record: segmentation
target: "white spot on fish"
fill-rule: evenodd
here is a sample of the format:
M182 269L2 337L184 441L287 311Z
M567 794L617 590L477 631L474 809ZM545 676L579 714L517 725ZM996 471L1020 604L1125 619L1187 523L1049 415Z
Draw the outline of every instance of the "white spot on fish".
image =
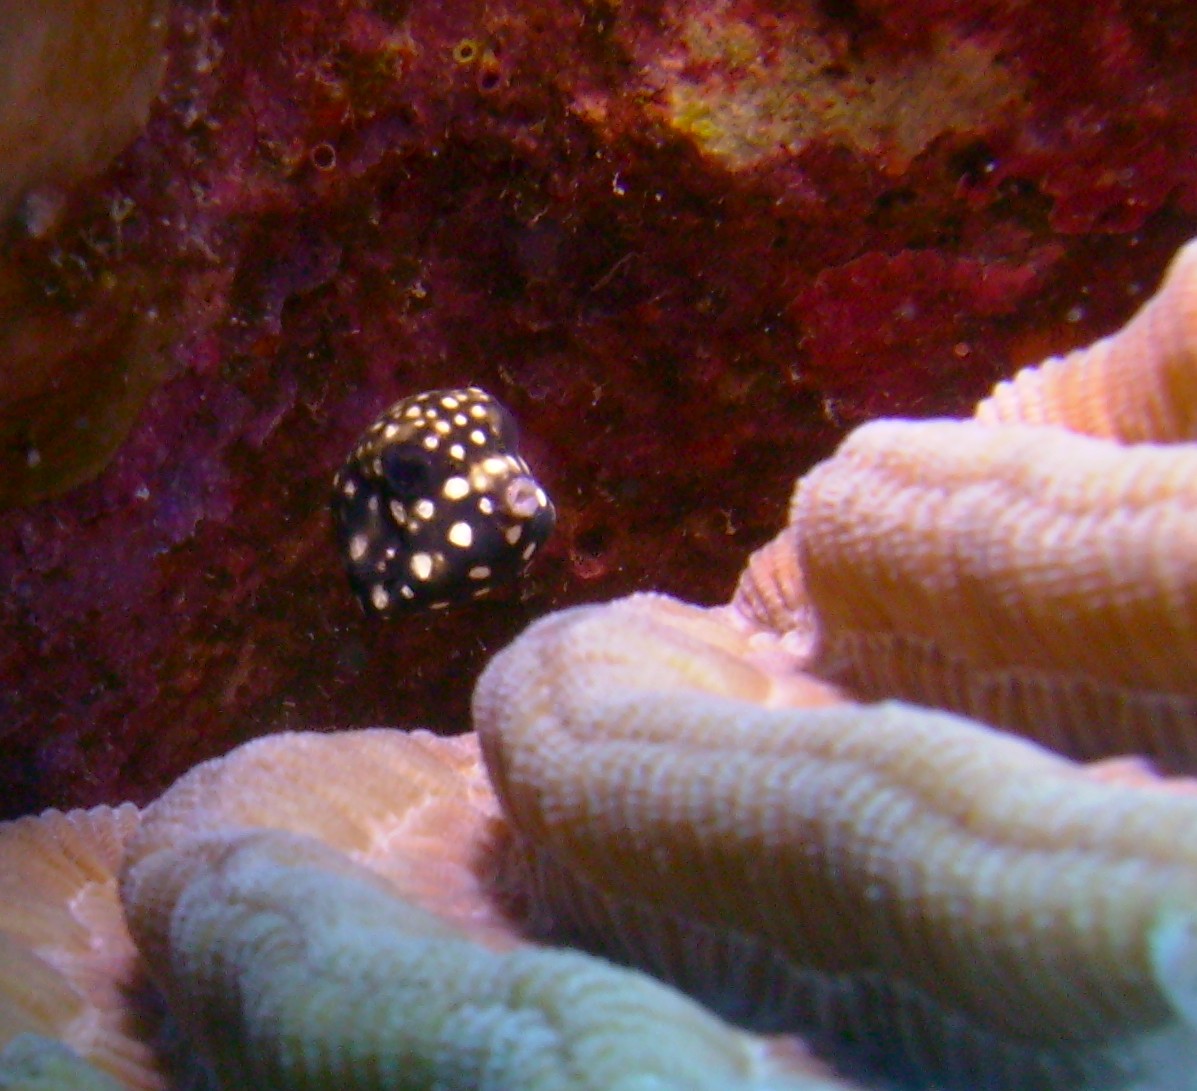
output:
M459 548L466 549L473 544L473 530L469 523L463 521L459 521L452 524L447 535L448 541Z

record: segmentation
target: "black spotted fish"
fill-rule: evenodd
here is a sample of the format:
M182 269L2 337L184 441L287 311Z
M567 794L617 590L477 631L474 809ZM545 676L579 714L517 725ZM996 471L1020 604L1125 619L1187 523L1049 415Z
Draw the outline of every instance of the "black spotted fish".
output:
M494 397L479 388L434 390L402 399L390 407L367 430L333 480L332 514L351 587L368 616L444 608L454 603L482 598L498 587L517 582L551 532L555 518L554 507L517 450L517 429L511 415Z

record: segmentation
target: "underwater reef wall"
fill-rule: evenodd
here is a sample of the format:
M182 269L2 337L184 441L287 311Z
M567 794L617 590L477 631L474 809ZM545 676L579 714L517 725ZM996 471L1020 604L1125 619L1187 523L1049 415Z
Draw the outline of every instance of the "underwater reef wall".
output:
M294 0L288 4L189 0L112 5L126 48L114 53L85 3L11 4L0 19L0 56L28 94L6 98L0 206L0 814L151 796L191 764L274 729L396 723L464 731L470 687L487 655L547 609L653 587L705 603L726 599L742 558L780 523L792 480L852 426L874 416L960 413L1000 376L1117 328L1153 290L1169 257L1197 228L1197 14L1189 2L768 2L764 0ZM560 523L543 561L507 602L380 624L362 617L342 580L326 509L331 476L361 429L393 400L431 387L482 385L515 411L527 455L556 502Z

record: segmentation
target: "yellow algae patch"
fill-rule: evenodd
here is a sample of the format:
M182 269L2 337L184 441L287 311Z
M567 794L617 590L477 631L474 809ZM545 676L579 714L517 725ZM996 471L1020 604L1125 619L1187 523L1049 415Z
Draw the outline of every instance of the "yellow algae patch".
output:
M856 52L818 30L813 20L797 15L774 27L755 26L717 9L680 19L677 29L678 48L667 60L647 66L646 75L662 94L669 126L689 136L704 153L726 161L730 168L745 168L778 152L792 153L817 140L832 141L881 160L888 173L900 173L937 138L948 133L985 129L1022 104L1024 89L1018 74L1002 61L997 43L940 33L928 46L899 57Z

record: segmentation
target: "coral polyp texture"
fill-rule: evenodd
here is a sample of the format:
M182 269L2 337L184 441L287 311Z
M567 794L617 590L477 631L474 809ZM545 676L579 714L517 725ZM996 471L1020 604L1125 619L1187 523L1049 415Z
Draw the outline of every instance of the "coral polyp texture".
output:
M150 799L191 765L258 734L295 727L417 722L451 733L469 728L467 688L491 652L545 610L655 587L706 604L726 600L744 556L777 529L794 476L828 454L847 429L875 416L959 413L1019 366L1108 334L1143 301L1181 240L1197 232L1197 98L1191 93L1197 10L1172 0L1135 4L856 3L695 0L291 0L286 5L180 0L91 4L5 4L0 36L0 120L0 360L0 748L0 812ZM415 391L472 386L491 391L521 424L521 453L557 504L557 535L509 602L375 623L346 599L324 511L329 478L361 432L388 406Z
M264 830L197 838L138 862L125 879L122 896L132 931L163 990L224 1087L422 1089L487 1087L497 1091L642 1088L725 1091L756 1088L831 1090L832 1083L785 1076L771 1063L765 1043L729 1029L694 1003L642 976L571 952L525 948L491 952L393 893L373 875L313 839Z
M124 1088L148 1089L162 1086L162 1057L155 1050L154 1029L162 1008L142 986L143 973L117 901L116 882L125 843L140 824L137 809L129 805L30 817L0 825L0 1088L91 1087L78 1069L85 1062Z
M104 920L91 931L95 946L130 948L130 933L143 957L136 974L113 975L127 989L148 971L178 1018L173 1034L184 1030L188 1049L152 1068L121 1068L119 1086L148 1089L201 1086L295 1088L631 1088L638 1087L849 1091L795 1044L740 1032L649 977L573 952L541 949L520 935L510 914L514 899L498 897L492 884L507 838L483 775L475 741L378 730L325 736L284 735L262 740L192 771L121 833L127 849L118 904L113 862L93 872L92 914ZM38 1032L18 1033L0 1052L0 1086L17 1087L16 1073L67 1073L57 1087L106 1086L112 1055L148 1050L137 1029L168 1035L154 1007L88 1034L75 1030L66 1047L48 1035L98 1023L95 1011L48 992L40 998ZM78 913L78 890L57 876L67 858L97 853L82 832L32 874L25 849L62 827L95 832L116 815L105 807L89 813L55 814L0 826L0 851L23 867L24 881L8 898L22 913L50 915L36 936L15 930L12 943L35 946L30 962L53 964L66 944L56 919ZM9 1005L29 991L4 964L0 1000ZM87 977L67 966L62 976L77 989Z
M1194 1091L1197 1071L1197 443L1168 422L1192 418L1194 351L1172 311L1192 306L1193 249L1182 250L1160 291L1114 340L1015 377L1001 421L982 403L973 419L865 423L795 485L787 527L751 557L729 604L705 608L649 593L542 617L488 663L473 693L474 734L451 738L392 730L277 734L195 767L148 807L45 814L0 826L0 1087L31 1072L45 1086L272 1088L795 1088L867 1091ZM1149 420L1144 430L1090 422Z
M1120 447L1065 432L1017 425L994 430L971 422L877 422L860 427L842 446L834 459L811 472L794 496L795 543L805 589L818 619L811 667L871 699L892 695L960 710L1041 739L1078 757L1143 748L1169 769L1192 769L1197 758L1197 677L1193 671L1197 614L1197 458L1191 445Z
M706 613L650 595L602 607L579 607L537 623L484 672L475 701L479 732L495 788L525 850L547 921L591 949L618 951L697 992L715 1007L771 1029L803 1030L854 1045L870 1061L918 1086L1111 1087L1130 1074L1149 1081L1190 1070L1197 1051L1193 1022L1197 795L1107 781L1035 745L997 733L981 723L912 705L807 702L798 681L775 664L754 669L750 637L737 649Z
M1157 294L1117 333L1062 357L1052 358L1001 383L976 407L975 419L989 423L1016 423L1057 425L1082 434L1129 443L1141 442L1172 443L1197 440L1197 259L1197 246L1190 242L1177 253Z
M1077 757L1141 750L1170 770L1197 768L1197 453L1192 423L1197 412L1197 243L1179 251L1160 290L1122 330L1088 348L1020 373L979 404L973 422L876 422L859 428L831 459L804 477L794 491L784 545L765 548L764 558L802 573L798 598L812 611L810 667L867 698L894 696L956 709L1036 738Z
M475 721L489 772L551 922L595 949L618 949L746 1018L828 1034L903 1079L964 1087L1191 1086L1197 1063L1196 797L1192 784L1078 765L1041 744L1087 759L1137 753L1177 773L1197 769L1197 447L1174 422L1192 417L1197 343L1187 319L1197 297L1197 263L1190 243L1153 301L1113 340L1015 379L1009 390L1031 392L1073 368L1055 399L1026 398L1039 424L982 420L866 423L796 485L787 529L752 558L729 608L702 611L656 595L566 611L539 621L486 668L474 696ZM1125 439L1106 419L1149 423Z

